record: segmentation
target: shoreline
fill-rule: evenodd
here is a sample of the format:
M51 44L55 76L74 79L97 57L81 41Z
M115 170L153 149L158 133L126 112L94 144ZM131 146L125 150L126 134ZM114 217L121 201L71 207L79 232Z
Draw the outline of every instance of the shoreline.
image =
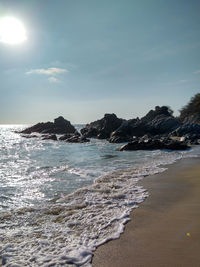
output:
M171 165L167 165L168 169L161 173L146 177L138 183L148 190L149 196L144 202L139 205L139 208L133 210L130 215L131 221L126 224L124 232L119 239L113 240L98 247L94 254L92 262L92 267L106 267L159 266L200 266L200 173L200 158L189 158L182 159Z

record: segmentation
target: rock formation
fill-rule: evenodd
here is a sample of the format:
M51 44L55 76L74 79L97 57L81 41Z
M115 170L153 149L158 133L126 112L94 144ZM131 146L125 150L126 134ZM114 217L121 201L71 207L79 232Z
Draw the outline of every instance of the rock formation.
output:
M132 141L127 144L122 146L120 149L120 151L129 150L152 150L161 149L178 150L184 150L189 148L189 147L185 142L181 142L176 140L172 140L168 138L164 139L154 139L153 138L145 140L141 139Z
M81 134L88 138L92 137L96 137L100 139L105 139L109 138L112 132L119 128L122 123L125 120L117 118L118 117L114 114L105 114L103 118L99 120L92 122L89 124L87 124L85 128L81 129Z
M61 116L54 120L54 122L39 123L24 130L19 133L28 134L30 134L34 132L38 133L47 134L63 134L72 133L76 133L76 129L75 128L70 122L66 120Z
M65 120L63 117L59 117L52 122L39 123L20 132L28 138L39 137L31 134L35 132L46 135L41 137L44 140L57 140L68 142L78 143L89 142L89 138L95 137L101 139L106 139L112 143L119 143L128 142L128 144L122 147L121 150L153 149L160 149L164 148L169 149L187 149L187 145L200 144L200 94L196 94L191 100L181 111L180 117L177 118L173 116L173 112L168 106L156 106L154 110L150 110L145 116L140 119L138 118L127 120L119 118L114 114L105 114L102 119L87 124L81 131L81 136L76 130L69 121ZM62 136L58 138L55 134L62 134ZM178 138L185 142L178 142Z

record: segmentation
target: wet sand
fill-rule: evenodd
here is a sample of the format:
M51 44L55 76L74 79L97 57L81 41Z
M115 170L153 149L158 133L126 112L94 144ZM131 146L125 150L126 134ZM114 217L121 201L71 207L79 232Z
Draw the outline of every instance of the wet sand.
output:
M126 226L125 231L118 240L111 241L101 246L95 251L92 264L93 267L132 267L136 266L147 267L166 266L200 267L200 159L192 159L183 159L170 166L168 170L160 174L144 178L140 183L149 191L150 196L136 209L131 214L131 220Z

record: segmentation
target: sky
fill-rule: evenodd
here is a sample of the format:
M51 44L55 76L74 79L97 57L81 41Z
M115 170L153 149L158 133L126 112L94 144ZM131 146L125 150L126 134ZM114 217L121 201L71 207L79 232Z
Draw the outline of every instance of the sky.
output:
M7 16L16 18L22 22L26 30L27 40L20 44L12 45L0 41L0 124L10 124L35 123L41 121L50 121L61 115L73 123L87 123L100 118L106 113L115 113L118 117L129 119L143 116L157 105L169 105L178 116L180 108L186 104L194 94L200 93L200 0L194 0L74 0L0 0L0 18Z

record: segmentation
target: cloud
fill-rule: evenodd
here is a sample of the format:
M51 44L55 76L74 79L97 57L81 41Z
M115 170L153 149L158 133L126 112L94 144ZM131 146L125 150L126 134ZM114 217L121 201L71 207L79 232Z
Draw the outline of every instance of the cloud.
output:
M67 69L52 67L53 68L41 69L34 69L27 72L25 73L28 74L41 74L53 76L53 75L60 74L68 72L68 70Z
M48 80L49 82L54 83L59 83L60 81L56 78L52 76L53 77L49 77Z
M192 72L195 74L200 74L200 70L196 70L198 71Z
M54 67L50 67L52 68L42 69L33 69L25 73L28 75L33 74L38 74L42 75L51 76L48 79L49 82L52 83L58 83L61 81L57 78L57 74L58 75L69 72L67 69L60 68Z

